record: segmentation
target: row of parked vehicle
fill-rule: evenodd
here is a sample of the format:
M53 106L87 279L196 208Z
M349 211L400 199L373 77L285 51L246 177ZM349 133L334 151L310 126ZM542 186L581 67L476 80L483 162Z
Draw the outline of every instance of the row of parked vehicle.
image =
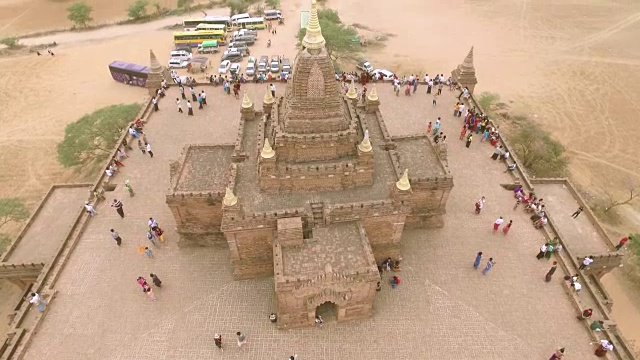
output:
M247 76L253 76L257 74L265 74L270 72L274 74L280 73L286 78L291 75L292 68L291 61L287 58L281 57L277 55L272 55L270 62L268 56L262 55L257 62L255 57L249 57L247 65L244 72ZM233 62L225 58L221 63L217 73L221 74L225 74L229 73L233 75L241 73L241 65L237 62Z

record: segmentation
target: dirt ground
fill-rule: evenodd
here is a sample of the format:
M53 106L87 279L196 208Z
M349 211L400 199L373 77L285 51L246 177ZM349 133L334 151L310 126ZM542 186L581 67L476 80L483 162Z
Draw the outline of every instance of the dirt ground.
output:
M475 65L479 82L476 92L495 91L516 110L534 117L570 150L572 179L583 188L597 194L604 188L623 195L628 184L640 184L640 161L635 155L640 145L634 138L640 126L632 117L640 111L640 103L633 98L640 89L640 43L634 41L640 34L640 2L588 0L577 3L521 0L517 2L502 0L488 2L476 0L442 2L433 0L419 1L400 7L395 2L356 0L346 1L328 0L327 5L338 10L342 19L349 24L360 23L371 30L363 33L368 37L383 35L388 39L364 54L378 68L385 68L400 74L449 73L464 57L471 46L475 46ZM103 29L98 33L61 34L28 41L46 43L53 39L59 43L55 57L30 55L0 58L0 71L3 75L0 96L7 105L0 115L0 196L12 195L23 196L33 205L53 183L76 179L76 174L61 167L56 160L56 146L64 134L64 126L84 114L106 105L140 100L145 93L143 89L124 86L111 79L107 66L113 59L148 64L148 48L153 48L162 63L172 45L170 31L160 29L175 19L166 19L157 23ZM43 0L0 0L0 36L68 27L65 10L71 2ZM293 38L299 26L299 10L309 6L305 0L282 0L282 7L288 24L274 37L272 53L293 55ZM92 0L95 22L100 23L122 18L132 0ZM253 50L255 55L266 50L263 39ZM640 328L626 325L640 340ZM171 7L174 1L160 0L162 6ZM618 314L637 309L615 309ZM217 68L218 60L214 56L211 64ZM617 316L623 327L624 316Z

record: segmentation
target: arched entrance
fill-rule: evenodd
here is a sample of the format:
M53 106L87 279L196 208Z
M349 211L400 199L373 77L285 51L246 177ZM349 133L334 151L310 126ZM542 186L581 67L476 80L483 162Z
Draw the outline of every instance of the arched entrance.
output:
M325 322L330 321L336 321L338 318L338 308L336 304L330 301L326 301L316 307L314 318L315 320L315 316L320 315Z

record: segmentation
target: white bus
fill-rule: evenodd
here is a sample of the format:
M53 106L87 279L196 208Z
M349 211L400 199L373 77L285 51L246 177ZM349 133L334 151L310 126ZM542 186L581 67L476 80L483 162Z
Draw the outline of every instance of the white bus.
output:
M264 18L267 20L278 20L282 18L282 14L280 10L264 10Z
M237 26L237 24L238 20L250 18L251 17L248 13L245 13L241 14L237 14L230 17L232 25Z

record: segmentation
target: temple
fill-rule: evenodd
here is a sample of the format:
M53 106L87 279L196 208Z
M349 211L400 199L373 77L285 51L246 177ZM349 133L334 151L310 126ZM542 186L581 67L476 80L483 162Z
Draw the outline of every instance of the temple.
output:
M357 99L353 83L347 95L341 93L319 24L315 0L313 0L309 22L284 95L274 97L266 87L261 110L257 110L245 92L241 107L237 142L227 145L192 145L185 148L181 160L171 163L171 185L166 201L176 220L181 246L228 246L234 275L237 280L273 275L277 301L278 327L285 328L313 326L317 311L322 307L329 307L339 322L372 316L376 288L381 279L377 264L389 257L395 258L400 255L403 230L409 227L431 228L444 226L442 219L453 180L443 160L447 149L435 149L425 134L391 138L379 109L380 102L374 84L365 99Z

